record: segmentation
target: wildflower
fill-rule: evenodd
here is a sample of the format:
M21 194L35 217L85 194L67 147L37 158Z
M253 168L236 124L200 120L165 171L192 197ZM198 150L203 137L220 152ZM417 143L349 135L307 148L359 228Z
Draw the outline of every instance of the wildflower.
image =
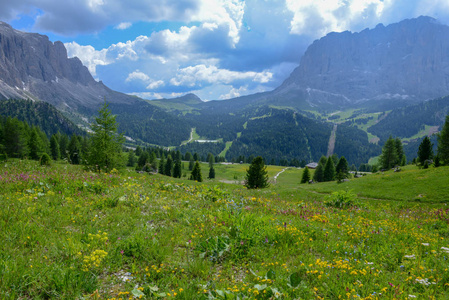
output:
M429 246L429 243L422 243L423 246Z
M411 259L416 259L415 255L413 254L411 255L405 255L404 258Z

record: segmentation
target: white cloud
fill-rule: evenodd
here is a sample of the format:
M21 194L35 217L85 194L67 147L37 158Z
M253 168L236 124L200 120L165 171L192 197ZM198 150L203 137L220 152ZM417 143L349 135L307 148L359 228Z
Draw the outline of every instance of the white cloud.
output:
M207 66L203 64L191 66L185 68L179 69L175 77L170 80L170 83L176 86L185 85L192 87L204 81L205 82L219 84L229 84L235 81L244 80L248 80L260 83L266 83L270 81L273 74L267 71L259 72L254 72L250 71L246 72L242 72L232 71L224 69L220 69L215 66Z
M164 81L160 80L156 80L158 81L152 81L146 88L150 90L156 89L162 86L164 86Z
M121 22L121 23L114 27L115 28L120 30L124 30L129 28L133 25L132 24L131 22Z
M229 92L229 93L221 95L219 98L220 100L224 100L234 98L239 97L246 94L247 92L247 86L241 86L241 87L237 89L232 87L231 88Z
M78 57L82 62L89 70L92 75L96 77L96 65L107 65L113 62L107 58L107 48L99 51L95 50L92 46L82 46L75 42L70 43L66 43L65 46L67 50L69 57Z
M139 71L140 70L137 70L129 74L125 81L126 82L128 82L138 80L145 82L147 82L151 80L149 76L144 73Z

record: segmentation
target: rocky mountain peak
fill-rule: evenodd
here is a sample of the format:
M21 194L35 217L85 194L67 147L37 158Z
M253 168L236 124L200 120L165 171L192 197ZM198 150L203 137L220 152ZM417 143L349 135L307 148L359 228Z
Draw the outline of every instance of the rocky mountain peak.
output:
M406 101L418 101L449 95L449 27L430 17L420 17L414 19L410 19L386 26L379 24L374 29L366 29L356 34L348 31L337 33L333 32L320 39L313 42L302 57L300 64L277 91L283 93L295 91L303 96L312 104L329 103L342 105L375 100L399 99Z

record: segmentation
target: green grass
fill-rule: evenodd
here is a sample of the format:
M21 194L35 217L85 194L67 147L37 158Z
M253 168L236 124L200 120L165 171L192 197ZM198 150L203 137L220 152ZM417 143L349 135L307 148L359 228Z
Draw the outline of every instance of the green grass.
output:
M228 141L227 143L226 141L225 148L219 155L221 157L225 157L225 156L227 152L230 148L232 145L232 141Z
M54 162L51 167L41 167L35 162L11 160L0 164L0 279L0 299L134 299L359 299L408 299L412 294L419 299L449 299L448 253L449 241L449 211L444 202L447 191L448 167L423 170L408 168L402 172L371 175L344 183L299 184L302 170L291 168L280 174L276 183L264 190L248 190L240 185L228 184L219 181L244 176L247 165L216 165L217 179L200 183L157 175L139 174L126 169L108 174L87 173L80 167ZM270 178L281 171L282 167L268 166ZM202 164L203 177L207 170L207 164ZM353 194L340 192L353 189ZM345 208L336 208L343 202Z

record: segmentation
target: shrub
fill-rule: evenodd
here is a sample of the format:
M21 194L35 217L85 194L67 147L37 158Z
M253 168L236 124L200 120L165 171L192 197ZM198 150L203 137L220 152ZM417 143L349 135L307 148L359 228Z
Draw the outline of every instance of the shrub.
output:
M40 165L43 166L49 166L51 161L51 160L50 156L46 153L42 154L42 155L40 159Z
M359 204L356 198L356 195L351 192L353 191L336 191L329 196L329 200L325 202L326 205L331 207L340 208L347 208L352 207L360 205Z

